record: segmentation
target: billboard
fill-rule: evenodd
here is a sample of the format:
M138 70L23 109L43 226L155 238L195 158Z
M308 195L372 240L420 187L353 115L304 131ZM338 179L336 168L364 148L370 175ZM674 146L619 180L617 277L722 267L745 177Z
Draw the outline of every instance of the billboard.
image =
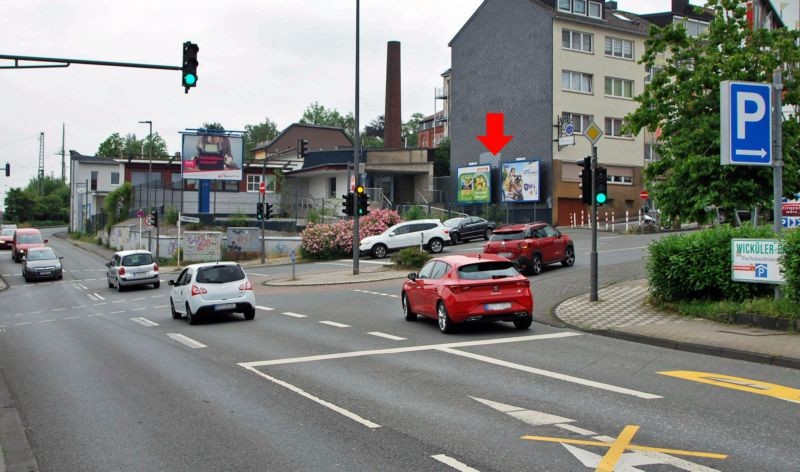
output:
M540 201L540 165L539 161L516 161L514 162L507 162L502 164L501 202L536 202Z
M489 164L477 166L461 167L457 169L457 202L463 204L474 204L491 203L491 172Z
M243 154L243 138L239 136L232 136L208 133L210 134L184 134L182 146L182 167L183 179L230 180L242 180Z

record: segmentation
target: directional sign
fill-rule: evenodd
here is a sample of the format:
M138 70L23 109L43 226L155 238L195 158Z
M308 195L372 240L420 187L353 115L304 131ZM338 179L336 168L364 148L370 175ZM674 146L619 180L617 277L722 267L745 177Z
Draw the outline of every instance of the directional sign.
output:
M721 81L721 90L720 115L721 149L720 160L722 165L772 166L772 86L768 84L747 82Z
M782 217L782 227L785 228L800 228L800 217L793 217L789 216L791 217Z
M781 252L781 244L779 240L769 239L731 239L731 256L732 278L733 282L744 282L768 284L778 284L785 283L783 272L779 259Z
M181 222L194 223L199 223L200 219L197 217L192 217L183 215L179 218Z

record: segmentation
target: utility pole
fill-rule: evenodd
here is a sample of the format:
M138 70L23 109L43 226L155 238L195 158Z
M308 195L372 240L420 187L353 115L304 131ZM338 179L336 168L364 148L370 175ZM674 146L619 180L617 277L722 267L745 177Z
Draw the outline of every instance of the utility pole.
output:
M148 140L150 145L149 148L149 158L148 162L147 183L146 203L146 207L150 210L149 200L150 192L150 178L152 170L152 121L148 120L146 121L139 121L140 124L149 124L149 129Z
M592 145L591 174L591 185L592 205L591 209L592 235L590 259L590 272L591 284L590 301L594 302L598 300L598 271L597 232L597 211L596 188L596 178L595 178L597 167L597 149L596 145Z
M44 194L43 180L44 178L44 132L40 132L39 139L39 153L38 176L39 193L42 197Z
M65 125L66 124L62 123L62 137L61 160L61 180L65 183L66 174L65 155Z
M774 202L773 215L774 231L779 236L782 230L782 194L783 190L782 181L783 160L782 155L783 151L782 142L782 94L783 90L782 75L782 70L779 66L773 73L773 86L774 90L773 95L774 99L773 114L773 196ZM782 299L781 286L777 283L774 287L774 300Z
M360 145L359 126L359 80L360 42L359 38L360 32L360 0L356 0L356 32L355 36L356 40L355 51L355 101L354 124L354 170L356 178L356 188L361 184L361 177L359 171ZM359 216L354 212L353 257L353 275L359 275Z

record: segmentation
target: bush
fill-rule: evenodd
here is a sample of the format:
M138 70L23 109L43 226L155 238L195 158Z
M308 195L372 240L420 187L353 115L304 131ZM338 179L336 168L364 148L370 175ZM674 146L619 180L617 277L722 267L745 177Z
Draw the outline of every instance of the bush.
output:
M305 230L301 233L301 253L304 258L321 260L344 257L352 255L353 225L352 220L343 220L333 224L321 224L309 223ZM402 221L398 213L392 210L383 209L369 212L370 214L359 219L359 239L369 236L382 233L391 226Z
M495 223L498 227L505 224L507 217L507 213L506 209L497 204L488 204L483 206L481 214L481 217L488 221Z
M416 247L410 247L401 250L390 257L391 262L398 268L418 271L427 261L431 259L431 255L424 251L423 251Z
M169 225L175 225L178 220L178 212L176 207L171 206L165 210L164 219L165 223Z
M248 223L247 216L243 214L234 214L229 217L227 224L228 227L247 227Z
M428 217L427 212L418 205L414 205L408 209L402 217L407 221L415 220L424 219Z
M651 293L655 300L663 302L672 302L692 300L727 300L740 302L744 300L766 296L772 293L773 285L736 282L731 280L731 238L774 238L775 234L769 227L755 227L748 225L735 228L724 225L685 235L672 235L650 243L648 250L650 256L646 264Z
M782 232L783 237L782 244L782 254L779 258L780 263L784 271L784 277L787 283L784 288L788 298L796 302L800 302L800 229Z

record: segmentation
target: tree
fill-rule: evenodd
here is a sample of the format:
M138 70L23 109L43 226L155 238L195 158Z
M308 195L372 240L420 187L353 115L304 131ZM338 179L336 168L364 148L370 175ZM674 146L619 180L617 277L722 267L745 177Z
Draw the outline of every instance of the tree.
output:
M443 139L436 148L434 152L434 176L437 177L450 175L450 149L451 147L449 139Z
M218 122L214 122L208 123L206 122L200 127L207 130L223 131L226 129Z
M354 138L355 134L354 130L355 126L355 120L352 112L343 116L337 109L328 109L316 102L314 102L306 108L299 122L305 124L311 124L315 125L342 128L351 140Z
M274 139L278 134L277 125L268 118L265 118L264 122L253 125L249 124L244 126L245 132L245 146L246 160L253 160L253 154L252 150Z
M99 147L96 156L114 158L133 156L139 156L150 157L150 149L152 146L152 155L154 159L159 158L169 158L166 143L158 133L153 133L151 143L149 134L142 140L138 140L135 134L128 134L123 138L120 134L115 132L106 139Z
M123 156L124 142L119 133L114 133L104 140L100 145L96 153L97 156L114 158Z
M411 115L411 118L402 125L402 137L407 148L408 147L418 147L418 128L419 124L426 116L418 112Z
M70 188L62 180L51 177L46 177L41 181L42 189L40 194L39 177L31 179L25 189L17 188L10 189L6 197L6 218L18 222L55 221L67 222L69 218L69 200Z
M644 168L644 178L653 198L665 215L696 221L707 221L706 206L714 205L730 209L751 208L756 205L772 206L772 169L743 166L720 165L720 80L771 82L773 70L782 64L800 63L800 49L796 46L800 32L786 29L770 30L763 29L751 30L747 24L745 8L739 6L739 0L709 0L707 6L713 10L715 16L706 33L697 37L688 37L683 23L673 23L662 28L652 27L641 62L656 72L642 94L636 98L641 107L627 117L629 129L637 134L644 128L653 131L660 127L662 136L658 150L660 159ZM800 127L794 112L783 124L784 174L784 190L787 195L800 191L799 163ZM798 78L784 71L783 78L787 93L783 103L797 106L800 93Z
M372 120L366 125L364 129L363 136L376 137L383 139L385 131L385 124L384 115L381 115L376 118Z

